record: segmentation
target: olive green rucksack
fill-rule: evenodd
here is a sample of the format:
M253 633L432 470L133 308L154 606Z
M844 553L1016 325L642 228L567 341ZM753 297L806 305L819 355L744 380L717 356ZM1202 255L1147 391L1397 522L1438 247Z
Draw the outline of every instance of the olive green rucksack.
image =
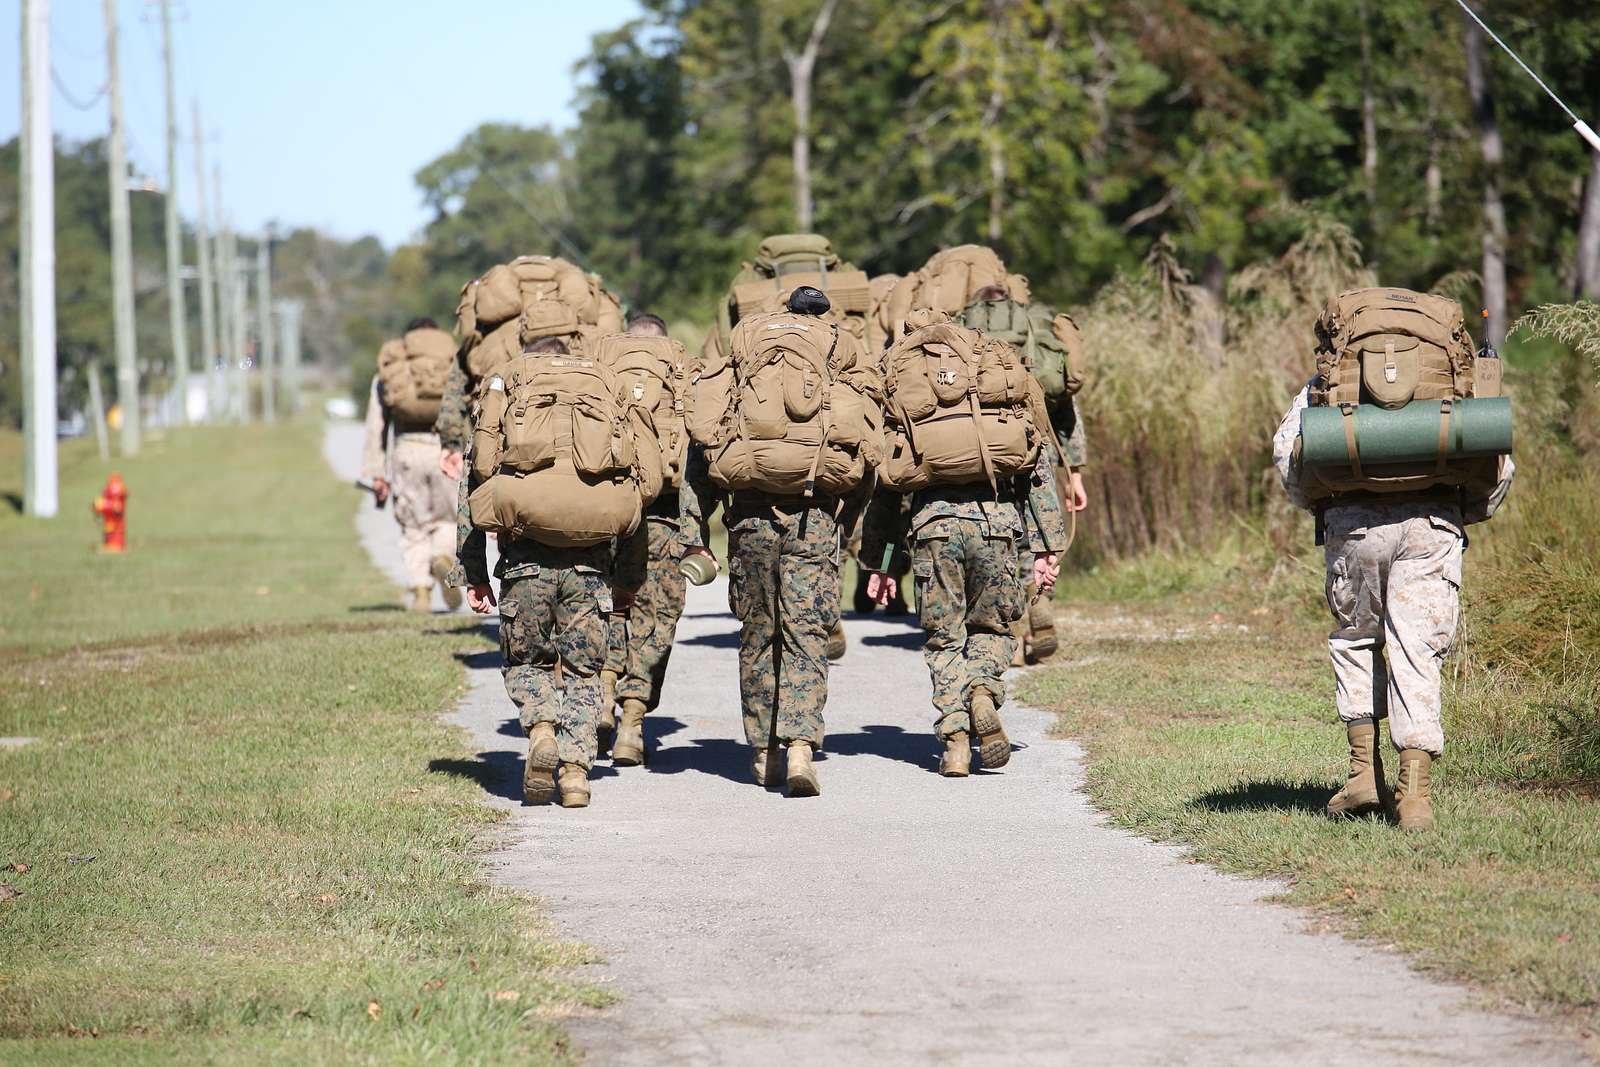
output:
M1020 353L1024 364L1042 388L1048 406L1054 410L1079 391L1083 382L1081 337L1073 320L1065 314L1057 314L1045 304L1026 304L1007 298L996 300L971 302L954 320L1011 345Z

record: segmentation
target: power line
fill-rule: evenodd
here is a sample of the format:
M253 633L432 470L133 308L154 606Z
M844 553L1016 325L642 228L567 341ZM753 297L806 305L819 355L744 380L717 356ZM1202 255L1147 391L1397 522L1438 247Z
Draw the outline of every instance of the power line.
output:
M1600 152L1600 136L1562 100L1524 60L1502 40L1464 0L1454 0L1458 5L1487 35L1501 49L1518 65L1573 122L1575 130L1596 152Z
M78 110L83 111L88 111L98 106L99 102L104 99L109 89L109 82L103 83L91 98L86 101L81 101L66 85L56 68L52 65L50 69L50 74L53 85L67 103Z

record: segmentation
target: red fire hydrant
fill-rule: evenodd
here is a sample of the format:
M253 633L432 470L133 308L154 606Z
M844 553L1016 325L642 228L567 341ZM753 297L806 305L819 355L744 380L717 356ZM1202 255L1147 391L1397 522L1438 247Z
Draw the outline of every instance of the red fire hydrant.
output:
M102 492L94 501L93 511L103 522L103 539L100 551L108 553L120 553L126 551L126 502L127 492L120 474L112 473Z

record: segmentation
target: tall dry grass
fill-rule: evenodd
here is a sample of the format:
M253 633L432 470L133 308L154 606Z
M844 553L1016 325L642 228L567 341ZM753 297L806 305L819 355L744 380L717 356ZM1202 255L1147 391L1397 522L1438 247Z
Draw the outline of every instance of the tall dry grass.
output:
M1139 273L1113 281L1078 317L1094 372L1082 400L1093 451L1087 478L1095 505L1086 515L1079 564L1124 558L1152 550L1206 549L1230 533L1242 517L1266 515L1276 538L1302 529L1280 506L1271 473L1271 437L1286 406L1311 373L1314 319L1331 295L1374 281L1348 228L1322 216L1295 208L1302 236L1282 256L1236 273L1224 304L1191 280L1165 244L1156 245Z

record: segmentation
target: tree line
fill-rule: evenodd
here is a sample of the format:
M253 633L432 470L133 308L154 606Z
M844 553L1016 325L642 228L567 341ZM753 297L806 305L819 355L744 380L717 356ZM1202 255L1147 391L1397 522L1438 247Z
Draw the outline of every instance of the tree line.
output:
M460 284L489 265L532 250L565 255L598 272L634 306L704 323L735 268L763 234L811 227L830 236L841 253L872 273L914 269L937 247L971 240L992 245L1049 300L1076 305L1141 264L1158 242L1217 306L1239 297L1233 283L1241 269L1283 254L1302 234L1306 207L1347 227L1382 280L1518 308L1600 290L1600 167L1559 111L1445 0L645 0L643 17L597 36L578 68L578 122L569 130L485 123L414 176L431 218L417 242L387 251L372 239L343 243L308 230L293 233L279 250L278 291L307 300L307 354L332 366L369 363L378 338L421 310L447 317ZM1552 0L1495 0L1477 6L1584 115L1600 116L1600 8ZM84 164L57 170L89 191L62 195L62 256L95 288L104 179L93 144L73 148ZM159 198L135 202L136 261L159 266ZM83 330L63 329L63 353L109 346L109 314L85 304ZM0 318L15 319L15 226L0 234ZM0 404L14 418L15 328L6 328ZM164 296L140 284L141 330L159 329ZM15 211L15 165L5 165L0 210Z

